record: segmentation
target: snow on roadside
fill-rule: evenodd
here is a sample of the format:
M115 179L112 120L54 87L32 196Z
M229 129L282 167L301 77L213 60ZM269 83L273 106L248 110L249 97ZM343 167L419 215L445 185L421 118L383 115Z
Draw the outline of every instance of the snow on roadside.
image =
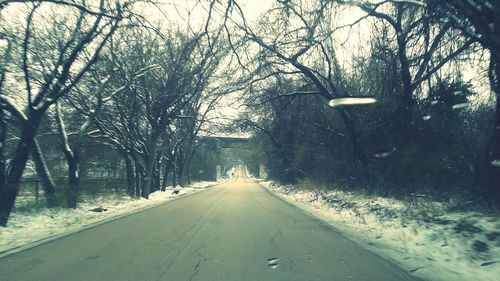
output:
M451 210L446 204L435 202L416 204L393 199L359 195L341 191L329 190L307 190L288 185L287 187L269 181L259 183L280 197L329 223L358 244L396 263L401 267L416 276L428 280L471 280L496 281L500 280L500 220L499 216L481 214L476 212Z
M64 234L79 230L85 227L99 222L103 220L122 215L131 212L150 207L190 194L203 190L220 182L198 182L183 188L178 188L179 194L173 194L171 186L164 192L158 191L150 194L149 199L114 196L101 197L80 203L77 209L68 209L60 208L33 210L30 212L23 211L17 212L13 211L7 228L0 227L0 254L47 238ZM102 207L107 211L99 212L90 211L97 207ZM18 199L22 201L23 197Z

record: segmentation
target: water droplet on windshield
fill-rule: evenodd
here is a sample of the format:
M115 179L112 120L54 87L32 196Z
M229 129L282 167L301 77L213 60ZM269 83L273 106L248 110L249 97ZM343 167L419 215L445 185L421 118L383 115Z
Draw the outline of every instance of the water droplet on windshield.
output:
M382 151L374 154L374 157L378 158L382 158L387 157L389 156L397 150L396 146L395 148L394 146L391 150L387 151Z
M492 163L491 164L496 167L499 167L500 169L500 160L494 160L490 162Z
M271 258L267 260L268 265L270 268L274 268L273 269L278 267L278 258Z
M467 102L463 103L461 103L453 105L452 108L453 110L457 110L465 108L469 106L469 103Z
M372 104L377 102L378 101L374 98L368 97L348 97L344 98L340 98L332 99L328 102L329 106L334 107L346 105L359 105Z

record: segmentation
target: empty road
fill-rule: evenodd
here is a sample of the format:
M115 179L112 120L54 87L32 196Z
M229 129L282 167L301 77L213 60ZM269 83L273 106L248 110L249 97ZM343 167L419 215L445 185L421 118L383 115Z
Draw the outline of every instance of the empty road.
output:
M270 280L416 280L389 262L369 252L343 237L327 224L276 198L256 183L238 172L232 180L204 191L94 227L7 257L0 259L0 280L51 280L134 280L249 280L253 281Z

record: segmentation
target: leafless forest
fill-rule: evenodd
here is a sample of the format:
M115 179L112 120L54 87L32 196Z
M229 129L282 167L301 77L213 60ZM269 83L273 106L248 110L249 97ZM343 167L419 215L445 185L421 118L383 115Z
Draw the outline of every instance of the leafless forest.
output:
M147 198L151 192L163 189L170 183L183 185L195 179L210 179L214 177L216 163L221 161L209 137L221 133L253 133L246 148L242 146L240 157L257 176L265 165L269 177L284 182L308 181L331 187L397 197L428 196L442 200L463 200L468 208L499 209L500 198L500 0L453 1L427 0L285 0L267 1L257 10L250 0L201 0L179 1L118 0L0 0L0 225L5 227L20 190L27 180L36 180L43 194L45 206L76 208L81 192L107 178L117 179L129 195Z

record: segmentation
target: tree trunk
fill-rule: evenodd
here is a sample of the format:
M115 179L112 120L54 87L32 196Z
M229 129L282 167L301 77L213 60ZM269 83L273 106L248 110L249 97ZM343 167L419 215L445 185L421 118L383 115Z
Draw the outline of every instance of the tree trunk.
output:
M0 101L0 186L4 186L6 181L6 166L5 149L5 145L7 134L7 123L5 119L5 113L3 109L3 106Z
M491 64L490 82L492 86L492 89L496 96L496 100L494 122L493 131L487 144L486 149L478 161L476 166L474 178L475 185L478 191L488 205L492 207L500 208L500 168L496 161L500 161L500 79L500 63L496 63L492 60Z
M144 183L142 187L142 191L141 195L143 198L148 199L149 198L150 190L153 179L154 169L156 158L156 149L153 148L149 150L150 152L146 160L145 174L144 177Z
M492 149L491 156L492 156L494 160L500 160L500 62L497 62L495 67L496 81L495 89L496 99L495 125L494 130L494 140L492 143Z
M341 110L340 109L340 113L351 143L354 155L357 158L362 169L365 177L370 187L374 184L374 178L371 170L371 166L367 156L362 145L360 141L359 136L352 121L345 111Z
M185 167L186 173L186 180L187 184L191 184L191 164L193 159L196 152L199 147L199 145L198 145L193 148L192 148L190 153L188 158L187 159ZM192 147L192 145L190 146Z
M155 191L159 191L160 189L160 184L161 178L160 180L161 172L161 167L160 163L161 159L161 155L159 153L156 158L155 162L152 185L152 190Z
M168 184L170 169L171 171L171 161L166 161L163 166L163 176L161 189L162 191L166 191L166 188Z
M9 173L5 183L0 186L0 226L6 226L17 196L21 179L32 148L34 144L34 139L42 115L35 111L32 111L32 118L22 126L20 140L16 148Z
M187 159L185 164L183 168L183 171L184 183L186 186L191 184L190 173L190 163L189 159Z
M489 176L486 186L486 195L493 205L500 208L500 169L499 165L500 159L500 62L492 62L494 67L493 71L494 77L490 77L493 90L496 96L495 121L492 135L488 147L488 156L486 157L488 172Z
M35 138L33 149L31 153L33 161L34 161L36 170L42 186L46 200L47 207L50 208L57 207L58 205L56 196L55 185L48 169L40 147L37 140Z
M184 149L180 149L178 153L178 157L175 159L177 159L176 168L178 179L177 178L178 183L181 187L185 186L185 176L184 174L185 170L184 170L186 157Z
M67 162L68 168L68 187L66 196L67 202L67 207L72 208L76 208L77 206L78 194L80 181L79 168L79 159L80 141L81 141L79 137L75 140L75 144L73 150L70 146L68 137L66 131L63 118L62 116L60 104L56 102L56 120L61 139L62 147L63 152Z
M186 184L189 185L192 183L191 179L191 175L190 162L187 166L186 170L185 168L186 173L185 171L186 180Z
M183 164L179 164L177 168L178 182L178 184L182 187L186 186L185 185L184 178L184 166Z
M124 156L126 169L127 183L127 194L132 197L134 196L134 174L132 162L130 158L125 151L123 154Z
M172 184L173 188L176 188L177 184L177 165L175 159L173 164L172 179Z
M154 186L154 191L159 191L160 189L160 181L161 183L160 174L160 169L158 168L155 169L154 178L154 183L153 188Z
M413 91L412 86L412 80L410 72L410 64L407 57L406 50L407 47L406 40L402 35L397 36L398 48L398 55L400 63L401 69L401 76L403 88L403 92L396 111L396 120L398 120L398 129L400 129L407 134L408 129L411 127L413 107L413 99L412 95ZM401 33L403 31L397 31Z
M135 196L138 197L140 196L142 187L141 185L142 181L142 177L140 164L138 160L136 159L134 159L135 171Z
M80 182L79 171L79 163L78 158L76 153L73 153L73 157L65 153L68 166L68 186L67 203L69 208L76 208L77 206Z

